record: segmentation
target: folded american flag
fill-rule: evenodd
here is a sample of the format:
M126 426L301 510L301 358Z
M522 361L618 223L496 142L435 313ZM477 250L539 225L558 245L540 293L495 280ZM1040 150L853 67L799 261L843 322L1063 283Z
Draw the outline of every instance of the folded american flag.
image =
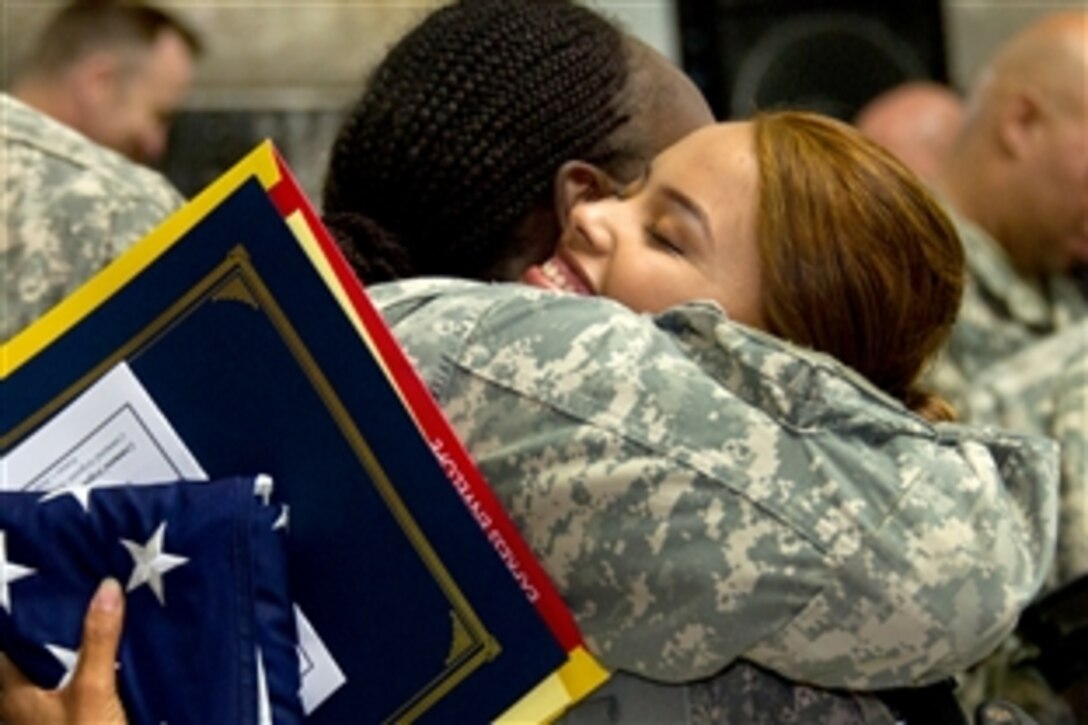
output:
M182 482L158 485L81 487L44 493L0 492L0 648L33 681L43 687L59 687L73 669L86 607L102 578L115 577L126 590L126 619L119 655L118 684L131 723L289 723L302 721L295 619L287 585L283 511L255 494L267 477L240 477L210 482Z

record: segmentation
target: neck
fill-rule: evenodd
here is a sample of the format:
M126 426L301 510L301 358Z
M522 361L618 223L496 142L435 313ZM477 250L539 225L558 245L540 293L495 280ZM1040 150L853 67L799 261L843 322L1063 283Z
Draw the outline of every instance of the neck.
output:
M11 92L12 96L29 106L60 122L77 129L79 118L72 95L67 92L63 80L45 79L35 76L21 80L14 85Z

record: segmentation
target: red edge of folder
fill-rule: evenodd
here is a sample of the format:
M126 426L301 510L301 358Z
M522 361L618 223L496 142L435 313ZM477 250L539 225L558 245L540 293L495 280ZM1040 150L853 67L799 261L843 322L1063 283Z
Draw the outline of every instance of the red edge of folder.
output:
M364 289L328 231L301 190L296 180L277 150L276 159L282 178L268 193L284 218L299 210L310 227L355 310L387 366L390 376L407 400L412 403L418 425L431 445L440 442L445 454L468 485L468 490L458 489L467 506L472 497L490 518L493 531L497 532L516 563L514 567L525 575L531 587L538 594L534 605L568 653L584 643L573 618L548 576L527 545L435 402L424 384L366 294Z

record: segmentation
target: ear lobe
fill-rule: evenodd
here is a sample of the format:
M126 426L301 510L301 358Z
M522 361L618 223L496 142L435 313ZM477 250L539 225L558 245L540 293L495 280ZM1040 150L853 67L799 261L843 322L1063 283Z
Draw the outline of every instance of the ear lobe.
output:
M609 175L595 165L581 161L569 161L564 163L556 173L554 202L556 214L560 221L561 227L565 227L572 209L578 202L595 200L606 197L614 193L616 185Z

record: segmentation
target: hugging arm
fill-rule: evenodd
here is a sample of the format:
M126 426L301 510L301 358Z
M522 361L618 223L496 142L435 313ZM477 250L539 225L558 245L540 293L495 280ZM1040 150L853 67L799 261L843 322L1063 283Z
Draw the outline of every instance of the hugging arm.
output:
M788 677L829 687L878 688L918 685L953 675L981 658L1012 629L1020 610L1040 588L1055 534L1054 447L1030 439L995 437L955 426L934 427L908 412L837 363L729 322L711 305L690 305L654 319L633 314L612 303L517 288L419 281L373 290L380 306L464 441L575 612L591 646L606 664L667 682L705 677L743 656Z

